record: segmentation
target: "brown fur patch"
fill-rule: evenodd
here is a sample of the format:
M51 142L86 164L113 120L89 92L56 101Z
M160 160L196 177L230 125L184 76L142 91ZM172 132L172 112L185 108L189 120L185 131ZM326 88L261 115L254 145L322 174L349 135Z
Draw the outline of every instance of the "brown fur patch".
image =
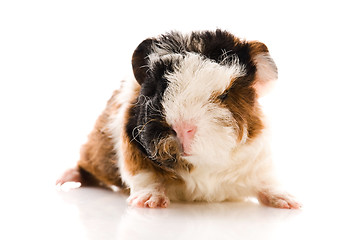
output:
M156 147L157 149L157 158L158 156L160 162L165 161L169 161L167 160L172 159L175 161L174 164L174 170L177 171L181 170L190 171L192 170L193 166L183 158L182 158L181 154L183 150L181 149L181 145L178 139L174 136L171 136L171 135L166 138L162 139L158 142Z
M270 90L274 84L274 80L276 80L278 74L277 67L273 60L270 56L266 45L260 42L252 41L254 42L250 42L250 55L257 69L255 79L253 82L253 86L257 93L259 97L265 96Z
M261 109L257 100L257 95L256 91L252 86L248 87L245 87L237 84L237 79L233 79L231 84L232 88L230 89L227 97L224 102L228 107L233 114L233 116L237 122L239 127L239 140L243 140L242 139L244 135L244 131L243 127L246 123L248 133L247 134L248 140L251 140L255 138L261 133L264 128L264 125L261 119L262 117L262 113ZM260 42L256 41L250 41L248 43L250 47L250 55L252 60L259 54L264 53L268 53L268 49L266 45ZM258 82L257 73L252 81L253 82ZM235 37L235 41L242 41Z
M232 113L239 127L239 133L238 135L240 142L244 136L244 126L247 126L247 134L248 140L252 140L259 135L264 127L261 119L262 113L259 105L257 101L256 96L255 90L251 87L246 87L233 84L231 89L230 89L227 97L224 102Z
M163 167L153 163L146 155L142 153L140 149L136 146L135 142L130 141L130 140L126 134L122 134L122 138L123 144L122 143L123 156L124 160L123 162L125 169L129 174L133 176L137 174L142 171L148 171L152 172L156 175L163 181L167 182L169 181L180 180L179 177L178 171L191 171L192 165L179 156L180 151L178 144L173 141L162 141L157 145L158 149L157 156L161 162L162 158L166 159L170 159L168 154L177 154L177 163L175 168L171 172L168 168L164 169Z
M181 146L179 142L176 137L175 137L169 136L171 137L164 138L159 140L159 142L155 142L155 149L156 155L160 162L166 161L169 159L174 159L174 161L175 161L181 157L180 155L182 151Z
M130 141L126 134L123 134L122 137L123 145L122 143L122 147L123 153L122 151L124 161L123 162L125 170L131 175L133 176L145 169L152 169L152 165L150 162L142 152L131 142Z
M177 182L181 183L183 182L178 173L180 169L176 169L173 171L169 171L165 170L160 166L154 165L151 160L144 155L137 147L134 143L130 142L127 136L124 133L123 138L123 154L124 162L123 162L125 169L129 174L133 176L138 174L144 171L151 172L155 174L159 180L159 182L168 183L173 183ZM187 164L188 169L181 169L184 171L190 171L192 167L191 164ZM183 161L184 166L187 165Z
M94 128L88 137L88 141L82 147L80 157L78 164L79 168L83 171L82 175L87 176L93 176L95 179L108 185L115 185L121 187L123 187L118 168L117 159L110 133L107 127L109 121L109 117L115 113L119 107L115 102L115 97L119 94L119 90L113 92L113 95L108 102L106 108L96 121ZM90 180L94 182L94 179Z
M264 44L260 42L256 41L250 41L248 42L250 46L250 54L252 59L257 55L261 53L267 53L269 52L267 46Z

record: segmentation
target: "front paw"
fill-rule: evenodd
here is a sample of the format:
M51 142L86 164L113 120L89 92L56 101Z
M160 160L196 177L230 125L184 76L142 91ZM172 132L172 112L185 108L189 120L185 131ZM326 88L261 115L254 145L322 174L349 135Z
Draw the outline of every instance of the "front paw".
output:
M137 207L154 208L165 208L169 206L170 202L169 198L163 193L156 191L138 191L140 192L135 192L131 194L127 201L128 201L129 205Z
M289 209L299 209L303 206L295 200L294 197L287 193L271 191L267 190L263 190L258 193L258 200L263 204L267 206L278 208Z

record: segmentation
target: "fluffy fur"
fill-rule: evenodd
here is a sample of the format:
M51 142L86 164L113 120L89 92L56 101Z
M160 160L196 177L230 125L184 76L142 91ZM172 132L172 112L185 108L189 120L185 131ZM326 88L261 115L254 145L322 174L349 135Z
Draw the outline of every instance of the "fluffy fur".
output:
M130 189L129 204L142 207L168 207L170 200L201 201L214 201L239 200L248 197L257 197L261 203L274 207L287 208L299 208L300 204L287 194L279 190L273 173L270 152L267 140L267 130L258 101L259 97L264 95L277 77L277 69L265 45L259 42L248 42L240 39L225 31L214 31L194 32L185 35L175 32L144 40L134 52L132 61L135 81L124 82L120 90L115 92L108 102L107 107L98 120L87 144L84 145L78 167L67 172L58 180L60 184L73 180L88 183L90 178L96 182Z

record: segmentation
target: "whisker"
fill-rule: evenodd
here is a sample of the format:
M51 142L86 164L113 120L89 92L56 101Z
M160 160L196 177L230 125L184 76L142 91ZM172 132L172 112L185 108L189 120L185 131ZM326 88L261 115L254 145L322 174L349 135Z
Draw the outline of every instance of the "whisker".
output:
M150 120L143 125L138 126L133 129L132 131L132 135L133 137L130 142L132 142L134 140L138 142L140 144L145 148L143 144L141 143L136 139L139 135L144 129L146 125L153 121L154 121L156 120L152 119ZM134 134L137 129L138 133L136 135ZM140 130L138 129L141 128Z
M154 111L155 112L157 112L160 116L164 117L163 112L159 109L158 109L155 107L153 102L149 99L145 104L146 106L146 108L148 108Z

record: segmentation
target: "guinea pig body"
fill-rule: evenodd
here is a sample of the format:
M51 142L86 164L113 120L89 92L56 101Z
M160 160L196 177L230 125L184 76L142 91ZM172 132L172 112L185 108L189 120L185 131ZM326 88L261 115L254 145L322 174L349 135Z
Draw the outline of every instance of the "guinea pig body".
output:
M134 52L132 62L136 81L124 82L120 90L116 91L108 102L106 109L98 120L88 142L83 146L78 167L67 172L57 181L61 184L67 181L76 180L85 184L91 180L108 185L115 185L130 189L129 203L134 206L147 207L168 207L170 200L195 201L214 201L237 200L249 197L257 197L261 203L274 207L287 208L299 208L300 206L289 194L280 191L273 175L270 151L267 139L268 133L258 100L277 78L277 69L268 52L267 48L263 43L242 41L226 31L214 31L196 32L186 35L175 32L144 40Z

